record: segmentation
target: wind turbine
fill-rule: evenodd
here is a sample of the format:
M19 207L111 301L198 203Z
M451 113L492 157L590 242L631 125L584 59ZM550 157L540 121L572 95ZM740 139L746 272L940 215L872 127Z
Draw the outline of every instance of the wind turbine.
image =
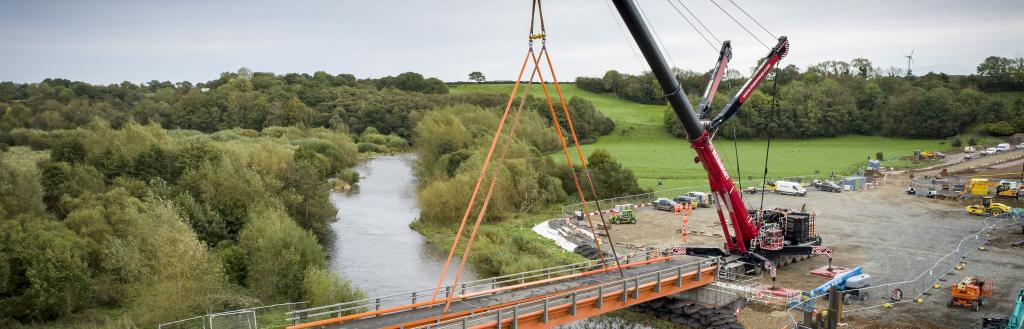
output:
M907 76L911 76L912 74L912 70L911 68L914 63L913 58L914 51L916 50L916 46L915 45L909 55L904 55L904 57L906 57L908 61L907 70Z

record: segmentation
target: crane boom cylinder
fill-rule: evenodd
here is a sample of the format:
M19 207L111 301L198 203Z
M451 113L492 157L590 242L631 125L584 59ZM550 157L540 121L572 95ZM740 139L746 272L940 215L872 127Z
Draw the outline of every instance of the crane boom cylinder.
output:
M689 140L697 140L704 130L700 123L687 98L684 91L669 67L655 41L643 20L633 0L612 0L616 8L652 70L673 110L682 123Z

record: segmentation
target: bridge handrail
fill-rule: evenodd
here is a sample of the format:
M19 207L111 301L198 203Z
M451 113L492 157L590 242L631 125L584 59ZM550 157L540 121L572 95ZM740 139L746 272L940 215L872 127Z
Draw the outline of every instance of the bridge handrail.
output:
M487 287L493 289L503 284L515 282L524 283L536 278L545 277L549 278L559 274L565 274L605 265L610 266L616 265L614 259L605 259L604 263L600 260L594 260L511 274L461 283L457 289L451 285L442 286L437 303L443 303L447 295L455 290L461 290L461 295L481 287ZM386 304L396 302L404 302L398 305L408 305L415 304L418 299L428 300L433 293L435 289L423 289L415 291L400 293L365 299L315 307L287 312L288 320L294 323L316 317L333 314L339 315L346 312L368 308L379 309ZM624 255L619 257L619 261L624 265L631 264L637 261L650 259L655 251L643 251Z
M681 277L683 273L687 273L691 270L699 271L719 264L719 258L709 258L675 266L657 271L645 273L635 277L625 278L578 290L551 295L544 298L501 308L473 314L463 317L455 318L424 326L423 328L466 328L484 325L496 321L503 321L510 318L502 318L501 314L505 314L513 317L517 314L526 314L566 304L575 304L578 300L615 293L627 294L631 288L638 289L641 285L666 279L672 278L677 275Z

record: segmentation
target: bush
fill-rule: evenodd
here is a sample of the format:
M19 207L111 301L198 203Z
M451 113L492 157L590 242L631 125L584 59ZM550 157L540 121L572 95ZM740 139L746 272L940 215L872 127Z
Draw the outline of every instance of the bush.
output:
M983 133L994 136L1007 136L1013 134L1015 131L1014 127L1009 123L1005 121L1001 121L993 123L988 123L981 126L979 130Z
M599 93L603 93L607 91L606 86L604 80L600 78L582 77L577 77L575 81L577 86L581 89L593 92Z
M266 303L285 301L296 301L300 299L306 270L311 267L322 267L326 266L324 251L313 234L300 228L281 208L262 208L253 211L250 221L240 234L240 246L244 249L249 260L247 282L249 287L254 290L257 296Z
M604 149L597 149L587 159L592 178L599 198L607 198L637 194L643 192L639 186L632 170L624 167L619 163ZM563 177L563 182L568 180Z
M311 267L307 268L304 274L304 279L302 283L302 295L303 299L310 302L312 307L321 306L364 299L366 298L366 294L351 285L349 281L341 277L336 273L321 267ZM356 313L356 309L343 314L351 314Z
M962 146L962 142L959 138L955 138L951 143L951 146L956 147L958 148Z
M370 152L379 153L385 153L386 149L384 146L368 142L361 142L357 144L358 151L361 153L366 153Z
M975 137L971 137L968 141L968 143L970 146L974 146L978 145L978 143Z
M884 156L883 152L879 151L880 152L876 152L875 156L876 160L882 161L884 160Z

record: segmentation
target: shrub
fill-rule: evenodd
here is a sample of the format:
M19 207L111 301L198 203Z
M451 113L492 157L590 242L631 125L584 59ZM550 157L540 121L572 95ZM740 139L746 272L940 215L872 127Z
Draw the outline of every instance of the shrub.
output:
M304 274L304 279L302 283L302 295L303 299L309 301L313 307L364 299L366 298L366 294L351 285L349 281L341 277L337 274L321 267L312 266L307 268ZM358 310L354 310L344 314L353 314Z
M875 156L876 160L882 161L884 160L884 156L883 152L879 151L880 152L876 152Z
M975 137L971 137L968 141L968 143L970 146L974 146L978 145L978 143Z
M250 220L241 233L240 238L240 246L245 250L249 261L247 281L248 285L265 303L300 300L304 276L308 267L325 267L325 255L315 236L311 232L303 230L280 208L262 208L253 211Z
M962 142L959 138L955 138L951 143L951 146L956 147L958 148L962 146Z

